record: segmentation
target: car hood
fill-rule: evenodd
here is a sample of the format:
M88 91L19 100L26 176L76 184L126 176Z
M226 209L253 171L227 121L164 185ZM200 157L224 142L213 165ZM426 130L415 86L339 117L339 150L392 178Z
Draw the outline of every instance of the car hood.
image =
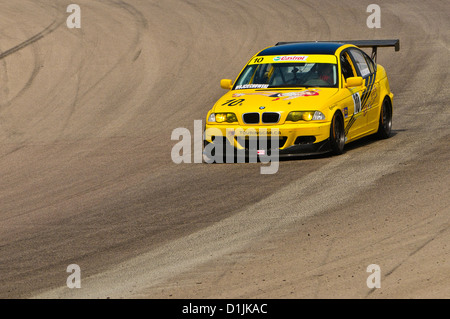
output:
M220 98L215 105L213 109L214 113L225 112L232 112L239 114L250 112L279 112L302 111L307 111L320 110L325 107L329 106L327 102L339 91L337 88L301 88L297 89L282 90L272 89L260 89L232 90Z

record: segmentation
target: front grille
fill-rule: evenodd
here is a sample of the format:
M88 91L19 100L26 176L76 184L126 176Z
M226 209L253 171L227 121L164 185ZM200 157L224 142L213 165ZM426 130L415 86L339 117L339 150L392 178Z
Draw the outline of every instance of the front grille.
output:
M262 122L265 123L278 123L279 119L280 119L280 115L279 113L271 112L266 112L262 114Z
M260 120L260 114L258 113L246 113L244 114L243 115L243 119L244 123L249 124L258 124Z
M235 138L237 142L238 143L247 150L260 150L264 149L267 150L271 150L272 148L272 137L270 136L237 136ZM279 136L281 137L278 137L278 148L282 148L286 142L287 141L287 137L283 136ZM265 143L264 141L263 139L265 139Z

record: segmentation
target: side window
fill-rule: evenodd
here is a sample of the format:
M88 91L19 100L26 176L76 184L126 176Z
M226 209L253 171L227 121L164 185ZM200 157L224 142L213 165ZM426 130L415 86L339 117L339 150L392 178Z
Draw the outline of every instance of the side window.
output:
M347 52L343 52L340 57L342 76L343 74L344 80L345 80L350 77L352 77L356 76L354 71L350 57L348 53Z
M375 73L376 71L376 66L373 60L366 54L364 54L364 55L366 59L367 64L371 73Z
M370 70L366 60L363 54L363 53L358 50L354 49L349 50L355 61L357 70L359 70L359 74L364 78L366 78L372 73Z

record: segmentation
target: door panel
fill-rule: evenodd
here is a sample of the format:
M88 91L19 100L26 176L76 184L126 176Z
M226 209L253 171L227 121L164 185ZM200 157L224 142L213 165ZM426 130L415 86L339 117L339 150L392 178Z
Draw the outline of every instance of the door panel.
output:
M368 128L368 130L378 129L379 116L380 108L380 95L379 93L380 89L380 85L379 83L375 83L369 96L365 106L365 112L367 112Z
M366 127L367 123L367 119L362 111L363 107L362 103L364 96L361 88L349 88L345 89L348 93L343 102L344 104L344 109L348 109L348 119L345 130L346 136L349 140L355 138L363 133ZM343 51L340 58L342 75L343 75L344 81L349 77L358 76L357 70L354 63L349 55L348 51Z
M366 53L359 49L353 48L349 50L355 64L357 73L365 79L366 90L364 92L362 96L362 111L366 120L367 128L363 131L366 133L378 128L380 104L380 84L375 82L376 78L376 65L370 57Z

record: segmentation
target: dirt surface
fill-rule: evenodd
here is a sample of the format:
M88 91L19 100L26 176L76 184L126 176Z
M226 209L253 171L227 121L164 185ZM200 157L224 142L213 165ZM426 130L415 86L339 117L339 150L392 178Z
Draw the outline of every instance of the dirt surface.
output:
M68 0L20 0L0 2L0 298L437 298L450 298L450 147L448 67L450 62L448 1L377 2L381 8L381 29L369 29L366 24L368 1L184 1L122 0L76 1L81 9L81 29L69 29L66 24ZM317 156L281 161L277 174L260 175L261 164L175 164L171 158L173 129L184 128L194 132L194 120L204 120L207 111L224 92L219 85L220 78L234 78L254 52L281 41L309 40L401 39L401 50L379 49L378 62L386 68L394 96L393 137L382 141L369 137L346 146L346 152L340 156ZM69 289L66 284L69 264L80 265L82 289ZM381 288L367 288L368 265L377 264L381 271Z

